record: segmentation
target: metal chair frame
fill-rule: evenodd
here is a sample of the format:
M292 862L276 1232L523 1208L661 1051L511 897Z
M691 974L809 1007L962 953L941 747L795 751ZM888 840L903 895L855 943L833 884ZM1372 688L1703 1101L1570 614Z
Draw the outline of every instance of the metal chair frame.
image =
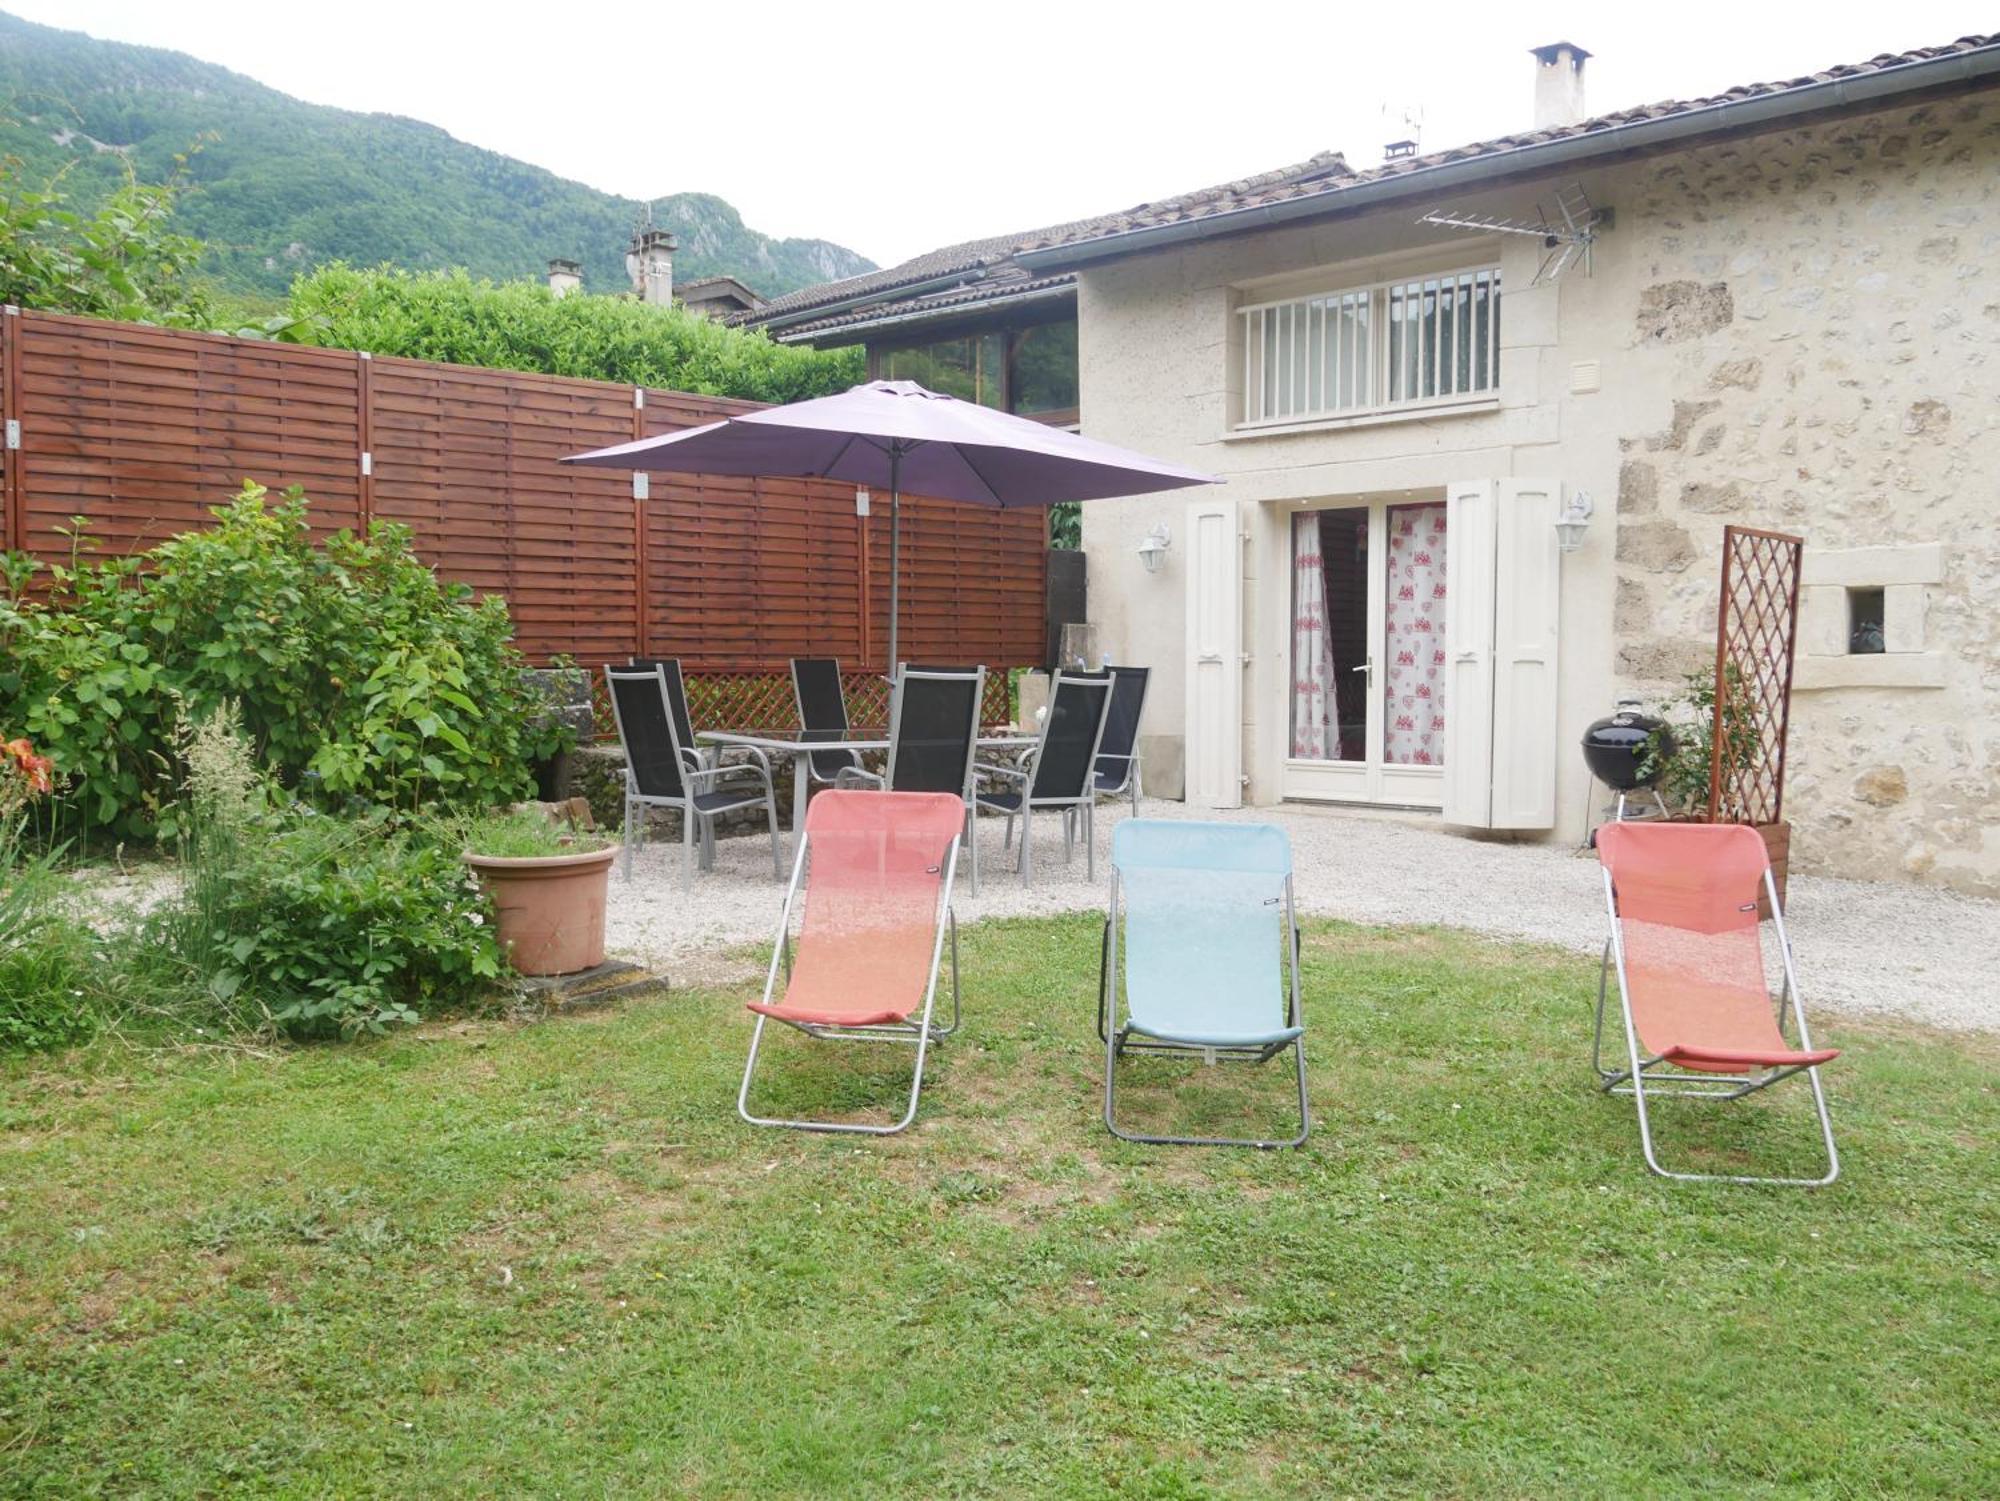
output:
M686 747L681 747L663 667L627 671L607 664L604 669L621 745L627 757L622 835L624 880L631 880L634 849L645 840L645 808L664 807L681 812L684 889L690 887L697 858L702 869L713 869L715 846L715 820L726 813L762 802L766 809L771 838L774 880L783 877L773 780L767 755L755 747L743 747L754 759L736 764L708 766L690 758ZM652 681L659 687L667 733L680 774L682 796L675 797L641 793L631 765L632 755L614 685L618 681ZM748 792L730 805L703 811L694 802L705 786L712 791L718 782L754 775L763 784L761 796Z
M1138 744L1138 723L1150 684L1150 670L1142 668L1122 668L1115 665L1107 669L1113 677L1112 699L1116 700L1118 683L1137 673L1144 673L1140 688L1138 713L1134 717L1134 741L1129 754L1120 756L1100 751L1098 762L1093 771L1093 786L1096 797L1129 797L1132 815L1137 816L1142 792L1142 756ZM1097 780L1105 774L1102 763L1107 761L1124 762L1124 776L1114 785L1105 787ZM1107 703L1107 728L1111 705Z
M1134 1033L1130 1024L1115 1027L1121 881L1114 864L1109 905L1101 946L1097 1023L1098 1036L1105 1046L1105 1094L1103 1116L1107 1130L1120 1139L1145 1144L1216 1146L1240 1146L1266 1150L1300 1147L1308 1138L1311 1126L1303 1035L1266 1045L1209 1043L1196 1039L1175 1040ZM1121 1129L1115 1119L1116 1062L1123 1054L1156 1054L1199 1060L1208 1065L1224 1062L1264 1063L1288 1049L1294 1050L1300 1125L1297 1135L1288 1139L1203 1137L1155 1135ZM1288 968L1287 1026L1302 1027L1300 964L1301 933L1296 918L1291 874L1284 881L1285 926Z
M669 714L675 727L675 741L681 761L696 771L709 770L721 759L712 749L692 744L682 745L677 731L682 720L686 721L691 736L694 732L690 706L687 701L685 675L680 659L676 657L642 657L634 656L619 670L624 673L645 672L671 667L672 673L664 676Z
M1591 1062L1603 1093L1628 1095L1634 1098L1645 1163L1655 1175L1679 1181L1722 1182L1769 1186L1823 1187L1835 1182L1840 1169L1827 1103L1817 1064L1768 1068L1741 1078L1679 1068L1658 1055L1642 1056L1633 1013L1616 894L1610 869L1602 871L1610 929L1601 966ZM1648 1113L1648 1096L1736 1100L1802 1072L1808 1075L1828 1166L1823 1177L1807 1178L1693 1173L1667 1169L1657 1155ZM1792 950L1773 876L1767 865L1763 877L1782 962L1783 980L1776 1006L1777 1024L1782 1035L1788 1010L1795 1023L1800 1052L1813 1050L1802 1006ZM1603 1037L1610 976L1616 971L1627 1046L1627 1068L1606 1068L1603 1053Z
M1108 719L1115 682L1105 692L1080 787L1076 793L1053 796L1034 796L1035 773L1054 723L1054 707L1065 682L1104 682L1105 673L1056 674L1052 683L1049 704L1038 743L1023 753L1016 767L983 762L975 769L979 775L1000 777L1020 784L1019 804L1011 807L980 794L975 786L972 793L974 805L1000 814L1006 819L1002 849L1012 847L1014 819L1018 815L1022 823L1017 872L1022 885L1030 882L1032 870L1032 812L1038 808L1062 811L1066 864L1071 860L1079 831L1086 847L1087 878L1094 882L1094 820L1098 751Z
M930 1045L954 1034L961 1025L961 992L957 925L950 901L962 835L953 839L949 847L934 920L936 932L920 1020L863 1027L808 1023L758 1014L737 1102L738 1115L749 1124L820 1132L885 1136L901 1132L913 1122L919 1105L925 1063ZM775 1020L817 1039L848 1042L915 1043L916 1052L908 1106L893 1126L759 1116L750 1111L749 1097L766 1023ZM802 835L781 911L777 935L763 993L764 1004L770 1004L781 968L788 983L791 975L790 918L806 866L810 835ZM933 1021L942 952L948 935L950 947L952 1021L947 1027Z
M863 781L880 790L898 790L895 779L903 718L903 686L910 681L974 681L973 707L968 728L964 784L959 793L967 808L963 838L968 847L972 896L978 896L980 887L980 868L975 819L975 786L979 767L976 760L984 693L985 669L982 665L968 670L917 668L902 663L896 678L891 699L888 763L883 773L874 773L858 766L840 774L836 785L850 786Z
M831 750L815 752L807 757L807 774L810 782L828 786L837 785L841 777L849 772L862 770L859 752ZM836 686L840 683L838 658L820 659L791 658L790 673L794 694L795 707L802 733L809 735L818 732L807 721L803 689L800 681L799 664L806 660L827 660L833 663ZM848 764L832 777L822 776L818 768L818 757L822 755L844 755ZM841 696L841 722L839 727L841 738L845 738L850 727L843 692Z

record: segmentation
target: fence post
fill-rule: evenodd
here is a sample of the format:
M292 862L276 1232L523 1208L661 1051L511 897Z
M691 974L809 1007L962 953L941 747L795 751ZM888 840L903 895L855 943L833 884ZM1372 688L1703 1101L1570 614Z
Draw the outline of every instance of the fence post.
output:
M0 317L0 420L5 424L4 478L0 485L0 544L10 549L26 550L25 504L22 496L20 410L20 308L9 303Z
M874 667L871 642L870 599L871 589L870 566L870 518L868 511L872 506L872 498L865 506L861 498L864 491L857 486L855 511L858 534L858 629L860 666L866 669Z
M357 510L358 530L365 538L371 527L374 515L372 436L372 356L367 352L357 352L357 396L358 460Z
M650 657L649 603L650 583L647 505L649 498L649 475L644 471L633 471L634 541L635 648L632 656ZM633 388L633 414L632 433L635 441L645 437L645 388Z

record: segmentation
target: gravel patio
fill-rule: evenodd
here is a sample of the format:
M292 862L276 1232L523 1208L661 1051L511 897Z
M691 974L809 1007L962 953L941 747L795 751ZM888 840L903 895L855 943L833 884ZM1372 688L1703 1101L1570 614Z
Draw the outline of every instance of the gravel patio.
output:
M1220 815L1235 820L1276 822L1291 836L1301 912L1372 924L1443 924L1501 938L1551 944L1595 958L1604 943L1601 885L1595 857L1567 847L1466 837L1420 822L1296 804ZM1788 910L1806 1003L1817 1011L1885 1016L1952 1029L2000 1028L2000 1003L1986 977L2000 972L2000 904L1918 886L1793 875ZM770 877L768 840L760 836L721 839L715 872L697 873L690 892L680 886L680 845L664 840L640 851L629 883L613 867L608 920L608 951L661 970L677 981L739 976L746 966L729 951L770 941L782 890ZM1105 900L1111 832L1124 804L1099 809L1097 882L1087 880L1082 850L1065 866L1056 821L1038 822L1034 885L1020 886L997 818L979 820L983 890L974 898L962 861L954 905L960 921L1101 909ZM1194 816L1183 803L1146 800L1142 814L1165 819Z

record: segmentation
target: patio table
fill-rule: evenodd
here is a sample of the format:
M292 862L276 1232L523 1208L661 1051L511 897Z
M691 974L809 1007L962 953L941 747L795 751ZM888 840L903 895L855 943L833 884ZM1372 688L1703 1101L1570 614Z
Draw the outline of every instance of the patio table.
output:
M793 764L792 847L795 854L808 797L809 759L816 752L845 750L859 752L886 751L892 746L887 731L854 730L841 737L795 729L757 732L697 731L696 740L711 746L754 749L772 758L790 757ZM1038 743L1038 736L998 729L982 733L975 743L978 751L1008 752L1029 749Z

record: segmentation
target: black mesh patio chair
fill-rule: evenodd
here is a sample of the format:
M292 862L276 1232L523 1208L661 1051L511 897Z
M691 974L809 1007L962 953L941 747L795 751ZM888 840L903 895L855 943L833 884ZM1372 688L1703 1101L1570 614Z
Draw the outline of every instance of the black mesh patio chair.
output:
M1129 796L1133 814L1137 815L1141 790L1141 764L1136 742L1151 669L1143 667L1113 666L1108 669L1113 680L1110 704L1096 762L1095 793L1105 796Z
M1039 741L1016 767L981 763L979 777L1012 785L979 787L975 793L975 805L1006 816L1006 843L1012 844L1014 817L1022 819L1021 847L1017 867L1023 884L1030 880L1032 811L1055 809L1063 813L1066 859L1070 858L1079 826L1086 844L1088 875L1094 881L1094 835L1095 769L1112 697L1113 679L1107 674L1056 674Z
M678 746L683 760L694 769L705 769L714 763L714 756L697 744L689 710L684 674L678 658L634 657L630 659L623 671L661 671L664 676L668 701L671 706Z
M882 775L855 768L841 775L847 786L871 786L899 792L950 792L966 804L966 842L971 845L972 891L978 894L979 870L977 843L973 838L975 757L984 687L983 666L961 671L937 672L907 667L900 672L892 700L888 766Z
M846 740L850 730L838 660L833 658L792 658L790 668L799 720L805 740ZM815 751L807 760L811 781L827 784L836 783L843 772L861 770L860 754L850 750Z
M713 868L715 819L738 808L765 806L771 837L774 878L783 879L774 791L767 757L750 747L755 760L728 766L704 767L689 762L670 708L671 696L665 663L644 670L605 665L605 676L619 735L627 760L623 839L625 879L630 880L634 847L643 838L646 807L669 807L681 812L684 854L683 885L691 884L698 833L702 868Z

